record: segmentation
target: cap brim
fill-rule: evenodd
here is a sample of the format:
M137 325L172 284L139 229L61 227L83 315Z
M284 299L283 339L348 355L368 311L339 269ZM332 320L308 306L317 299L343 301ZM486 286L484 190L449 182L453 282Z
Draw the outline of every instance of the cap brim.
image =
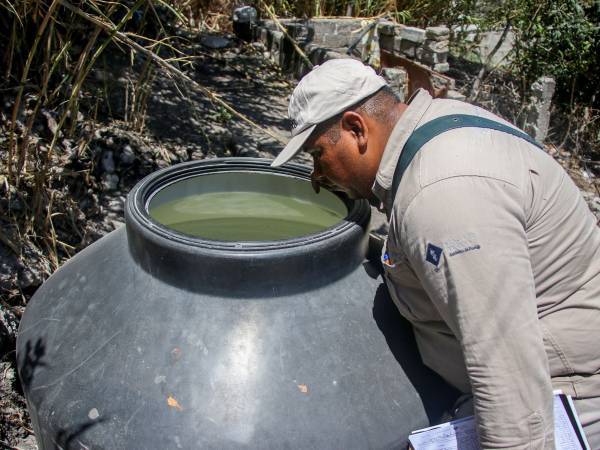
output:
M297 135L293 137L275 159L271 164L271 167L278 167L286 163L302 150L302 148L308 138L316 127L316 124L311 126Z

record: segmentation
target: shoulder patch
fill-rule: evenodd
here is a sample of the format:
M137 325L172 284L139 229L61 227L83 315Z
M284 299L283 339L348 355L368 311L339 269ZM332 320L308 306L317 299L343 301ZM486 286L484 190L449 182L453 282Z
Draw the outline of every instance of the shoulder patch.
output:
M430 263L437 268L439 265L443 251L443 249L434 245L430 243L427 246L426 251L425 260Z

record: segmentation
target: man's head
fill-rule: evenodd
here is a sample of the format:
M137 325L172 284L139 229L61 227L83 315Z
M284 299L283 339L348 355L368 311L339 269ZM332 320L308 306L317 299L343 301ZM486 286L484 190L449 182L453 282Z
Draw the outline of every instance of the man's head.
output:
M376 75L372 68L350 59L329 61L317 67L299 82L290 100L289 114L294 123L293 138L272 164L278 166L286 162L303 149L311 153L314 159L313 186L328 185L346 192L353 198L372 198L371 188L389 135L404 107L382 78Z

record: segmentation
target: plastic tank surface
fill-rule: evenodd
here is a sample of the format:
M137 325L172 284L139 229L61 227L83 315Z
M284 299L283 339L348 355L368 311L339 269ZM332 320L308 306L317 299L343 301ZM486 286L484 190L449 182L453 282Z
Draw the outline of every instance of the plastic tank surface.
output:
M273 170L266 159L230 158L184 163L150 174L129 193L126 206L126 224L80 252L48 279L31 300L21 321L17 346L17 362L37 440L41 449L239 449L366 449L403 448L410 431L431 424L451 405L455 392L421 363L409 325L400 317L383 284L375 263L367 260L370 208L366 201L353 201L328 191L317 195L312 192L308 168L294 164ZM291 234L277 239L236 239L225 223L214 222L210 206L196 208L213 226L214 233L226 233L227 239L207 238L189 228L188 212L178 202L198 194L235 195L241 192L294 198L294 204L282 208L314 208L307 221L290 225ZM266 213L259 212L242 231L276 236L283 228L260 224ZM181 223L171 223L161 210L170 201L182 216ZM242 201L239 208L230 208L231 218L245 208ZM279 219L286 220L295 215L287 209Z

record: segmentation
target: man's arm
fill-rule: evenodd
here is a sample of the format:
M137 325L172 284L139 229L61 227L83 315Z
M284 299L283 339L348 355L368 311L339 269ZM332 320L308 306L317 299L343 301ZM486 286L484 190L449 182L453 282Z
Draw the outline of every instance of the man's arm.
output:
M554 449L553 432L552 387L537 311L534 283L528 248L522 197L517 188L503 181L482 177L458 177L442 180L424 188L411 203L405 214L400 231L405 253L428 295L460 343L473 392L481 448L524 449Z

